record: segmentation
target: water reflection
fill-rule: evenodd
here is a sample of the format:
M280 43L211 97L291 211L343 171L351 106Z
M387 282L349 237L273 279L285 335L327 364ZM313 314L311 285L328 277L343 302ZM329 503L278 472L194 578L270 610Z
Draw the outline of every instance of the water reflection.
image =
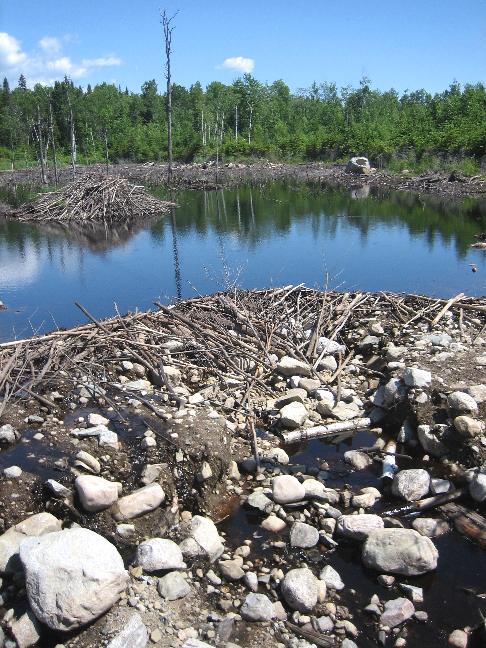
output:
M407 194L381 195L365 184L355 186L351 191L323 190L320 186L277 183L225 191L180 192L174 199L181 205L167 216L139 227L110 230L49 224L41 227L9 221L0 222L0 298L9 308L0 314L0 338L29 333L34 312L34 327L69 326L80 321L80 313L71 305L77 299L99 317L111 315L115 301L121 310L150 307L154 299L166 300L226 289L238 281L244 288L304 282L311 286L331 285L351 289L386 290L421 292L446 296L460 292L482 295L485 291L485 252L469 248L475 234L486 231L486 202L467 200L458 206L446 200ZM475 263L479 271L473 275L468 263Z

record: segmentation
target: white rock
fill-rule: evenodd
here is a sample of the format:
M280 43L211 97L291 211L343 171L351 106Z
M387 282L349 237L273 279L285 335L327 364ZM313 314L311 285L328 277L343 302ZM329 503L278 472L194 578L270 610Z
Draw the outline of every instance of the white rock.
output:
M261 522L261 527L270 532L276 533L280 533L287 526L285 521L275 515L271 515Z
M348 463L352 465L355 469L360 470L364 469L373 464L373 459L367 454L363 452L356 450L349 450L344 453L344 460Z
M113 516L116 521L122 521L129 520L154 510L159 507L161 503L165 500L165 494L161 486L157 483L153 483L139 489L130 494L119 499L116 503L113 509Z
M471 496L474 500L478 502L482 502L486 500L486 474L478 473L474 475L469 483L469 492Z
M14 638L17 644L17 648L29 648L37 644L41 637L42 628L41 625L31 610L27 609L27 611L18 619L11 623L10 627L10 631ZM3 645L3 640L1 640L1 644Z
M38 537L32 537L23 541L20 547L20 556L25 572L27 593L32 610L38 619L54 630L71 630L88 624L113 606L119 599L126 586L128 578L121 556L113 545L101 536L87 529L72 528Z
M294 375L305 376L310 376L311 372L310 366L306 363L302 361L296 359L289 356L285 356L280 359L277 365L277 371L283 375L289 377Z
M467 393L473 397L476 403L480 404L486 401L486 384L479 384L477 385L469 386L466 390Z
M83 509L89 512L97 512L108 508L118 500L118 487L115 482L111 482L101 477L92 475L81 475L75 481L75 486Z
M317 368L318 371L327 371L332 373L335 372L338 366L336 359L332 355L328 355L323 357L318 363Z
M415 387L422 388L430 386L432 380L432 376L430 372L425 370L420 369L411 367L406 367L403 373L403 378L406 385L411 387Z
M372 514L358 514L356 515L344 515L338 518L336 530L341 535L352 539L361 540L366 539L371 532L377 529L381 529L385 526L383 520L380 516Z
M301 612L311 612L315 607L318 601L319 581L309 569L305 568L297 568L289 571L285 576L282 582L281 587L282 596L290 607Z
M3 424L5 425L0 426L0 442L11 443L15 443L20 436L16 429L12 425L8 424Z
M407 620L412 617L415 612L415 608L412 602L407 598L402 597L387 602L385 603L384 610L380 618L380 624L384 626L388 626L389 628L393 628L403 623Z
M467 412L476 413L478 409L477 403L472 396L464 392L456 391L451 393L448 397L448 405L450 409L461 412Z
M252 621L271 621L275 616L275 612L273 604L265 594L250 593L246 597L240 609L240 614L245 620Z
M442 442L437 435L435 428L432 428L428 425L419 425L417 429L417 435L420 443L425 452L435 457L440 457L447 454L447 447Z
M401 497L407 501L415 501L420 499L428 494L430 486L430 476L428 472L422 469L411 469L399 471L395 476L392 485L392 493L396 496Z
M180 573L173 571L160 578L157 585L159 594L165 599L171 601L183 598L189 594L191 590L190 585Z
M147 572L153 572L161 570L169 570L184 569L186 566L184 562L182 553L178 545L170 539L155 538L144 541L137 548L135 563L140 566Z
M281 423L285 428L294 429L300 427L305 422L308 417L308 412L306 408L302 403L297 402L293 402L283 407L280 411L281 419Z
M323 336L318 339L317 350L319 354L325 353L331 355L338 353L343 353L346 351L346 347L344 345L340 344L335 341Z
M430 539L420 535L417 531L410 529L390 528L372 531L365 542L363 548L363 561L366 566L382 573L402 574L408 576L420 575L433 570L437 567L438 551Z
M79 451L76 455L76 461L75 465L79 465L80 461L82 465L86 470L86 468L91 472L98 474L101 472L101 465L99 461L93 456L89 453L85 451Z
M334 589L338 591L342 590L345 586L339 573L330 565L326 565L321 572L319 578L325 582L328 589Z
M14 465L9 467L8 467L3 470L4 475L9 479L15 479L19 478L22 474L23 470L19 467Z
M146 648L148 641L148 631L142 620L141 616L133 610L119 608L117 611L121 617L119 625L120 629L114 638L108 643L107 648Z
M108 418L106 418L99 414L95 413L90 413L88 416L88 422L91 426L95 426L102 425L107 426L110 422Z
M291 547L306 548L314 547L319 542L319 533L317 529L311 525L296 521L292 526L290 532L290 541Z
M208 518L196 515L190 521L186 529L188 538L179 545L184 556L192 557L204 555L208 556L213 563L223 552L223 546L217 529L213 521Z
M303 500L305 497L305 488L294 476L288 475L279 475L272 480L272 492L274 501L279 504L287 504L297 502Z

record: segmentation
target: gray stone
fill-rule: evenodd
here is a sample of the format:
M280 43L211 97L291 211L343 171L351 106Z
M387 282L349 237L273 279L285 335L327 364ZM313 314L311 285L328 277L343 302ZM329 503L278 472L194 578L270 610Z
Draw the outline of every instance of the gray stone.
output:
M447 448L438 437L434 428L432 428L428 425L419 425L417 429L417 435L420 443L425 452L435 457L441 457L447 454Z
M19 478L22 474L22 470L19 466L14 465L4 469L3 472L6 478L11 479L15 479Z
M204 555L208 556L213 563L223 552L223 546L217 528L211 519L196 515L190 521L186 530L189 542L184 541L179 545L182 551L184 556L192 557Z
M430 488L430 492L435 495L442 494L450 492L453 488L452 484L449 480L437 478L431 478Z
M8 529L4 534L0 536L0 573L12 574L21 571L21 567L19 557L19 548L22 541L31 536L37 536L53 532L58 531L62 528L62 521L58 519L50 513L44 512L29 517L16 525Z
M366 566L382 573L402 574L408 576L420 575L435 569L438 561L438 551L430 539L423 536L411 529L389 528L372 531L365 542L363 548L363 561Z
M412 617L415 612L415 608L412 602L407 598L400 597L386 602L384 607L384 611L380 618L381 625L388 626L389 628L393 628L403 623L407 620Z
M81 475L75 481L75 486L83 509L89 512L97 512L108 508L118 500L118 487L115 482L111 482L101 477L92 475Z
M277 371L281 374L288 377L296 375L305 377L310 376L311 372L310 366L306 363L302 361L296 359L289 356L285 356L280 359L277 365Z
M357 540L365 540L371 532L377 529L381 529L385 526L383 520L380 516L372 514L358 514L356 515L343 515L338 518L336 530L342 536Z
M415 387L422 388L430 386L432 380L432 376L430 372L425 370L420 369L411 367L406 367L403 373L403 378L406 385L410 387Z
M404 398L406 391L403 382L400 378L391 378L386 384L378 387L372 399L372 402L375 406L387 409L393 406Z
M173 366L169 366L165 365L164 370L165 376L169 385L173 388L178 387L181 383L181 373L179 369Z
M305 479L302 484L304 488L305 492L305 499L313 499L322 500L326 499L326 490L325 485L321 482L315 479Z
M404 583L400 583L399 587L414 604L418 604L423 603L424 599L423 592L423 588Z
M15 443L18 438L20 438L20 434L17 431L12 425L8 424L3 424L5 425L0 426L0 442L7 443Z
M430 476L426 470L419 469L400 470L395 476L392 485L392 492L394 495L402 498L409 502L418 500L428 494L430 486Z
M464 630L460 629L456 629L449 635L448 640L448 645L452 648L467 648L469 640L469 636Z
M163 464L148 464L144 466L141 477L141 483L144 485L148 485L153 483L157 481L160 477L162 473L163 469Z
M473 418L465 415L461 415L454 419L454 426L458 433L462 436L466 438L473 438L480 435L484 433L484 424L483 422Z
M113 516L116 521L126 521L142 515L158 508L165 498L165 494L161 486L157 482L143 487L126 496L119 499L113 508Z
M279 504L286 504L298 502L305 498L305 488L294 476L288 475L281 475L274 478L272 482L272 492L274 501Z
M74 464L78 466L80 462L84 468L88 468L91 473L98 474L101 472L101 465L99 461L89 453L85 451L80 451L76 454L76 458L77 462Z
M182 553L178 545L170 539L155 538L144 541L137 548L135 563L148 572L153 572L163 570L171 570L184 569L186 566L184 562Z
M345 421L350 420L359 416L362 414L362 410L355 402L347 403L343 401L339 401L334 407L331 412L331 416L341 421Z
M119 599L126 586L128 575L124 568L123 560L114 546L101 536L87 529L74 528L25 539L20 546L20 556L25 572L27 593L32 610L38 619L54 630L70 630L86 625L112 607Z
M317 603L319 590L319 581L309 569L305 568L297 568L289 571L285 576L281 586L281 590L283 597L289 606L293 609L302 612L309 612L313 610Z
M261 511L266 513L270 513L273 510L274 504L261 490L257 490L252 492L248 497L247 502L248 505Z
M332 632L334 628L334 623L330 616L322 616L320 617L314 617L311 619L311 623L314 630L319 633L325 633Z
M335 341L323 336L318 339L317 348L317 352L320 354L324 353L330 355L339 353L343 353L347 350L345 346Z
M53 479L49 479L44 483L46 487L54 497L61 499L65 498L69 498L72 494L70 490L60 483Z
M476 403L480 404L486 401L486 384L479 384L477 385L469 386L465 391L475 399Z
M306 408L302 403L297 402L293 402L284 406L280 411L281 419L280 421L283 426L290 429L294 429L300 427L305 422L308 417L308 412Z
M370 164L367 158L363 156L357 156L351 158L348 162L346 166L346 171L357 174L369 175L371 173L371 169Z
M189 594L191 590L189 583L186 580L179 572L175 571L167 574L160 579L157 586L159 594L165 599L171 601L183 598Z
M234 581L241 580L245 574L242 568L243 560L240 556L232 560L224 560L219 562L219 568L223 576L228 580Z
M328 355L323 357L318 363L317 368L318 371L325 371L333 373L335 372L338 366L336 359L332 355Z
M275 408L279 410L288 405L294 402L303 403L307 396L307 392L303 389L297 388L288 390L283 396L281 396L275 400Z
M478 502L482 502L486 500L486 474L478 473L473 476L468 485L470 494L473 499Z
M243 618L248 621L269 621L275 618L275 610L273 605L269 598L264 594L250 593L246 597L240 609L240 613Z
M412 523L413 528L422 535L431 538L438 537L445 534L450 530L449 525L445 520L430 518L417 518Z
M273 533L279 533L287 527L285 521L275 515L271 515L261 522L261 526L266 530Z
M315 392L319 389L321 384L320 380L316 379L308 378L302 378L299 383L299 387L305 390L309 395Z
M27 609L27 611L18 619L11 623L10 627L10 631L17 643L17 648L29 648L37 644L41 637L42 628L41 625L31 610ZM4 645L2 641L0 645Z
M477 403L472 396L467 393L459 391L456 391L451 393L448 397L448 404L449 408L455 411L476 413L478 409Z
M361 470L366 468L371 465L372 465L373 461L371 457L367 454L363 452L356 450L349 450L344 453L344 460L348 463L352 465L356 470Z
M276 464L284 465L288 465L289 461L289 457L283 448L278 447L274 447L266 450L262 450L261 457L262 460Z
M249 572L246 572L243 578L244 583L251 591L256 592L258 591L258 577L256 573L248 571Z
M132 610L120 608L117 612L117 617L120 617L119 629L116 634L107 645L107 648L146 648L148 641L148 631L142 620L141 615Z
M326 565L321 572L319 578L325 582L328 589L333 589L338 591L342 590L345 586L339 573L330 565Z
M290 543L292 547L305 548L315 547L319 540L319 533L316 528L308 524L301 522L295 522L292 526L290 532Z

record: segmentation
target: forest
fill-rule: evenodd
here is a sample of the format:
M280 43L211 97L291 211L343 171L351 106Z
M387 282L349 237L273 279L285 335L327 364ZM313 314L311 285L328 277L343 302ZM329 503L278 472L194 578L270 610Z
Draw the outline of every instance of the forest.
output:
M172 87L174 159L178 162L206 161L217 158L222 161L262 158L285 161L339 161L356 154L369 156L375 166L397 171L405 169L424 170L452 164L466 172L477 173L486 150L486 87L480 83L462 86L454 81L447 90L433 94L423 90L399 92L393 90L383 91L373 88L370 80L364 77L357 87L338 88L334 83L323 83L293 92L281 79L267 85L247 74L228 85L215 81L204 88L197 82L188 89L174 83ZM160 91L155 80L145 81L139 94L108 83L81 88L67 78L51 87L39 85L30 88L22 75L13 89L5 78L0 93L0 169L11 169L40 165L51 166L55 155L58 164L66 164L73 157L80 163L135 161L164 161L167 152L166 95Z

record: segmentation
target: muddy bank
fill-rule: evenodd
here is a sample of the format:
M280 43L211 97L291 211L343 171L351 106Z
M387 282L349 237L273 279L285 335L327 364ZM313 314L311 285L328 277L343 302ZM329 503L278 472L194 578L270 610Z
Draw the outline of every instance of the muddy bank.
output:
M216 163L175 165L172 186L176 188L209 189L235 186L248 183L259 185L263 183L278 180L292 180L300 182L316 182L326 186L338 187L364 192L368 186L390 190L411 191L416 193L455 197L483 197L486 191L486 181L480 177L469 178L457 172L449 173L429 172L416 176L409 173L393 174L378 170L370 175L362 176L347 172L344 165L329 165L324 163L290 164L263 162L256 162L251 164L229 163L216 166ZM138 164L114 164L110 168L110 173L146 185L164 185L167 181L167 165L154 163ZM5 186L27 183L39 184L39 175L37 170L21 170L0 172L0 183ZM106 168L102 165L92 165L88 167L78 166L79 175L97 171L104 174ZM60 171L61 182L68 182L71 178L71 171L67 168Z
M321 292L293 286L269 291L240 291L192 300L153 312L133 314L0 346L0 467L0 494L4 532L0 539L4 631L20 645L80 647L147 645L200 647L199 640L211 646L361 646L443 646L461 640L473 648L485 640L480 615L486 570L481 547L486 544L484 520L486 440L484 422L486 395L486 300L462 297L447 301L409 295ZM105 553L111 576L96 558ZM100 602L92 592L102 587L106 594ZM56 569L70 577L51 579ZM76 548L65 558L64 546ZM53 604L46 592L56 592Z

